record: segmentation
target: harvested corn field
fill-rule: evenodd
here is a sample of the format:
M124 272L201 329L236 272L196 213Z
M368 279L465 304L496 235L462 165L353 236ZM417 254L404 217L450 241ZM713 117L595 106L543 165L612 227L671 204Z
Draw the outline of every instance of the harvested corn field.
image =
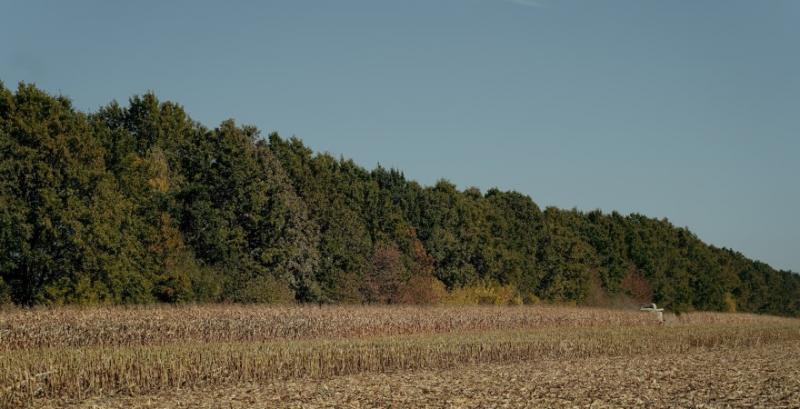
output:
M304 379L209 389L190 389L172 390L153 395L89 399L71 408L104 408L280 408L334 407L357 408L412 407L416 408L553 407L650 407L797 407L800 400L800 346L796 343L781 343L746 349L733 355L729 350L700 350L687 354L653 354L636 357L601 357L584 359L531 361L509 364L472 365L456 369L371 373L329 378L319 382ZM42 403L47 408L62 408L60 401Z
M190 306L186 307L155 307L13 310L0 313L0 386L5 407L59 407L69 405L89 407L171 407L212 406L221 401L224 408L257 406L446 407L587 405L696 406L704 402L720 406L799 406L800 399L790 386L798 383L800 320L735 314L698 313L667 317L667 325L658 325L652 316L642 312L558 307L323 307ZM728 379L715 388L713 379Z

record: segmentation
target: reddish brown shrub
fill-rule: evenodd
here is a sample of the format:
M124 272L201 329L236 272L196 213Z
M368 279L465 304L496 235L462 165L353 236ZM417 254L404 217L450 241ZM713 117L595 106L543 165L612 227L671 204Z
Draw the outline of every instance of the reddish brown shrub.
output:
M417 275L411 277L406 283L401 286L398 293L397 302L409 304L435 304L444 300L447 295L446 289L443 283L435 277L431 275Z

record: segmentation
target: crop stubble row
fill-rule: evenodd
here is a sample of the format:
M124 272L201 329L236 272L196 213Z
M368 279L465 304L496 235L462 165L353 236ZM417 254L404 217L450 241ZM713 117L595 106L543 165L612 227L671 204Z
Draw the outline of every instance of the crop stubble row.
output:
M437 370L487 364L503 364L676 354L687 354L709 350L741 351L800 340L800 321L781 318L709 313L669 317L668 325L655 325L653 317L638 312L554 307L323 307L192 306L188 307L102 308L15 310L0 313L6 332L0 352L0 406L12 407L46 401L79 402L88 398L150 394L179 389L214 389L245 384L267 384L281 380L320 379L366 373ZM17 325L24 322L24 331Z

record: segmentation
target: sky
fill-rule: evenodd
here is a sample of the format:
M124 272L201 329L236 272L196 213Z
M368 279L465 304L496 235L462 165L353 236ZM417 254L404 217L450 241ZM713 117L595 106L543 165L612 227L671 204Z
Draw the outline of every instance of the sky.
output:
M193 118L212 128L227 118L302 139L313 149L347 157L370 169L378 164L403 170L407 177L429 185L444 177L462 187L513 189L529 195L541 206L641 213L687 227L708 243L733 249L780 269L800 269L800 1L788 0L582 0L384 0L188 1L1 1L0 8L0 80L13 89L20 80L71 98L77 108L87 111L152 90L162 99L181 103Z

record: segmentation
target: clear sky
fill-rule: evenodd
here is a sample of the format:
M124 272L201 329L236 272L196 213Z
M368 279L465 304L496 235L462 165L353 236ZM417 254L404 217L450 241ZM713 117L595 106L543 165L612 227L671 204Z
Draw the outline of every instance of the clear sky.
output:
M541 206L642 213L688 227L709 243L733 248L782 269L800 269L800 0L577 1L569 0L354 0L218 1L54 1L3 1L0 5L0 78L10 88L22 80L70 97L81 110L94 110L114 99L124 103L129 96L153 89L161 98L177 101L196 119L211 127L228 117L267 130L300 137L313 149L350 157L370 169L378 163L403 170L408 177L429 185L444 177L463 187L514 189L529 195Z

